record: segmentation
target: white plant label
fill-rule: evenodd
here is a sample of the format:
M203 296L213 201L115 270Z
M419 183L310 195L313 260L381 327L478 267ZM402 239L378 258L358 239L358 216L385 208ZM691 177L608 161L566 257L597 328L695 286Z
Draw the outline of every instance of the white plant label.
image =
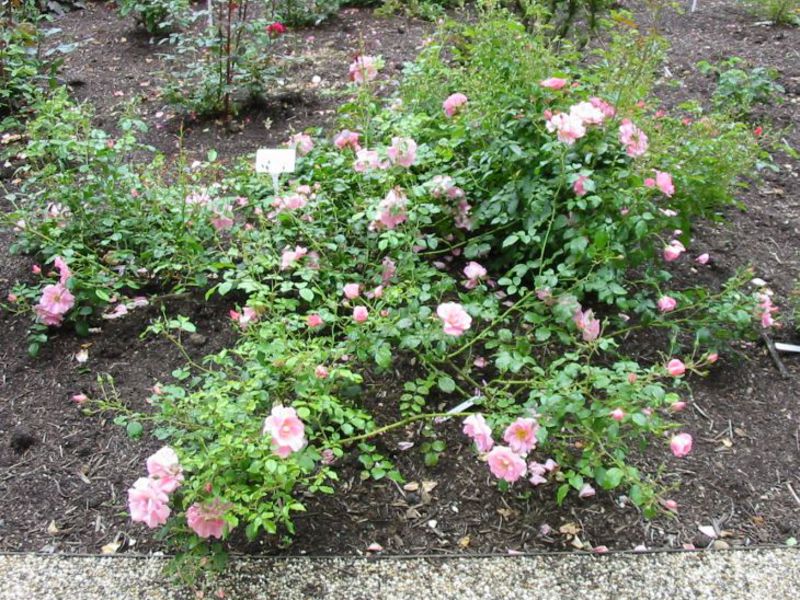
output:
M255 168L257 173L268 173L274 176L283 173L295 171L296 155L296 149L272 149L262 148L257 150Z

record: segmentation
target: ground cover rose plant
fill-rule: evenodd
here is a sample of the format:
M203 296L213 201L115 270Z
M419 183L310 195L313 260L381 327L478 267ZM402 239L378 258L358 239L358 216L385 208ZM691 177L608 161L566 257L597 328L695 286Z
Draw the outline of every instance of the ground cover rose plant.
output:
M542 489L562 501L588 502L601 492L623 493L649 517L661 510L662 491L657 479L635 467L638 448L647 442L662 450L664 462L691 459L691 431L676 433L690 375L706 373L734 341L775 325L781 311L768 291L747 287L754 273L744 270L718 289L672 284L670 271L705 254L691 239L692 222L731 201L729 190L757 151L741 136L747 130L719 116L702 116L687 130L679 115L656 117L646 75L615 86L631 46L621 32L600 60L588 65L567 49L559 53L508 16L495 16L473 25L446 25L409 70L402 95L383 106L373 93L384 77L379 60L363 55L341 69L352 95L336 130L324 135L299 134L289 142L298 148L298 169L276 198L271 182L252 172L251 160L181 188L178 219L159 226L211 237L209 293L229 299L230 326L238 335L235 346L174 371L174 382L161 382L149 401L154 407L152 433L167 445L143 465L149 475L130 483L129 513L146 528L161 528L191 556L227 537L292 534L294 513L304 510L301 493L334 493L338 463L346 452L357 452L363 478L402 480L402 475L371 441L383 433L420 421L425 436L436 436L442 417L453 419L498 486L518 492ZM413 358L414 366L396 399L396 421L378 423L368 410L371 389L365 381L394 376L396 363ZM655 327L669 332L658 359L645 365L627 354L626 339ZM83 264L55 243L45 254L64 260L41 273L55 287L81 280ZM69 318L69 295L51 287L41 309ZM178 344L189 322L169 317L150 327ZM442 440L418 440L427 465L448 449ZM100 397L80 400L82 410L126 409ZM446 415L438 405L454 406L469 399L470 407ZM715 151L739 146L736 160ZM33 231L27 222L21 239L32 239Z

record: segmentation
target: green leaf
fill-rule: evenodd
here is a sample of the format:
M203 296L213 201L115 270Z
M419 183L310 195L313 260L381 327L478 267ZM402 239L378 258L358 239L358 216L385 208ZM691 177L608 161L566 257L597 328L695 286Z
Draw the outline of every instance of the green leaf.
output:
M556 496L557 503L560 507L568 493L570 488L569 484L564 483L558 489Z
M446 393L452 393L456 389L456 385L453 379L446 375L442 376L438 379L438 385L439 389Z
M604 476L601 482L600 481L602 487L607 490L613 489L619 486L624 475L624 473L621 469L614 467L605 472Z
M391 365L392 361L392 355L391 346L386 343L382 343L376 351L374 357L376 364L382 368L387 368Z
M134 439L141 437L143 430L143 426L137 421L132 421L127 424L126 429L128 436Z
M308 302L312 302L314 298L314 294L312 290L308 288L303 288L299 290L299 294L302 298Z

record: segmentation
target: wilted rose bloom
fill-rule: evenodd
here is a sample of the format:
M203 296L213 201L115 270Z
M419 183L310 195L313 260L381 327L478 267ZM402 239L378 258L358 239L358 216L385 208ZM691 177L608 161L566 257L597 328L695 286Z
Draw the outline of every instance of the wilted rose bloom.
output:
M387 149L387 154L391 162L396 165L401 167L408 168L414 164L416 157L417 144L412 138L392 137L392 145Z
M369 313L367 308L363 306L356 306L353 311L353 319L358 323L362 323L368 320Z
M532 462L528 464L528 471L530 474L529 480L531 484L535 486L547 483L547 480L545 476L547 472L545 465L537 462Z
M596 492L594 488L588 483L585 483L579 492L579 497L583 499L594 496Z
M775 325L775 322L771 314L778 311L778 307L772 304L772 300L769 294L759 294L760 303L759 304L759 308L761 311L760 320L763 328L769 328Z
M602 124L605 118L603 111L596 107L590 102L580 102L570 107L570 114L572 117L580 119L584 125L598 125Z
M481 356L479 356L474 359L473 363L476 368L485 368L487 364L488 364L486 359Z
M488 275L486 270L481 264L471 260L463 270L464 275L467 277L467 282L464 284L467 289L474 289L478 284L480 279Z
M527 470L527 466L523 458L522 458L508 447L504 446L496 446L488 453L487 460L492 474L499 479L512 483L524 476Z
M582 312L579 308L575 313L573 319L579 329L582 333L583 340L587 342L591 342L597 339L600 334L600 321L594 317L592 309Z
M214 537L220 539L222 538L225 530L225 523L223 516L229 505L222 503L219 499L215 499L211 502L201 503L195 503L187 510L186 514L187 524L199 537L204 538Z
M669 173L658 171L656 171L655 184L662 193L668 197L670 197L674 194L675 190L672 179L672 177Z
M668 374L674 377L682 376L685 372L686 369L684 364L681 360L677 359L673 359L668 362L667 367Z
M470 437L474 441L479 452L488 452L494 445L491 429L486 422L482 414L479 413L468 416L463 423L463 433Z
M663 257L665 261L670 262L677 260L680 256L686 249L680 241L676 240L672 240L668 245L664 247L663 252Z
M88 401L88 397L84 394L80 393L82 394L76 394L72 396L72 401L73 401L80 406L84 404Z
M307 248L300 246L295 246L295 250L284 249L281 256L281 264L280 269L285 270L289 269L296 262L308 253Z
M707 253L703 253L695 258L695 262L701 265L704 265L708 263L710 259L710 255Z
M452 177L445 175L435 175L429 182L431 194L434 198L439 198L447 194L452 189L455 187L455 182Z
M303 156L309 153L314 147L314 142L310 135L303 133L299 133L294 135L288 140L287 145L291 148L295 148L300 155Z
M147 459L146 464L149 476L168 494L176 490L181 484L184 478L178 456L172 448L165 446Z
M53 263L59 273L59 284L65 285L72 274L69 268L64 260L59 255L54 259Z
M382 270L381 279L384 286L388 284L390 280L394 277L397 269L396 264L391 258L387 256L382 261Z
M165 524L171 511L168 505L168 495L157 482L150 478L143 477L138 479L128 491L128 504L132 522L144 522L150 529Z
M218 232L223 231L231 228L234 224L234 220L230 217L222 213L216 213L214 218L210 220L212 225Z
M461 200L458 204L455 209L454 225L458 228L463 229L468 231L472 229L472 222L469 216L471 211L471 206L466 200ZM458 187L453 189L459 189Z
M299 418L294 408L277 405L272 408L271 415L264 420L263 435L271 434L274 449L278 455L284 458L289 455L292 451L296 452L302 449L306 442L304 434L304 424Z
M457 114L463 105L465 105L468 101L467 96L462 93L454 93L447 98L443 103L443 109L446 116L450 118Z
M504 433L503 439L509 446L513 452L524 455L534 449L537 441L536 436L539 426L535 419L531 418L519 418L508 426Z
M307 316L307 323L308 327L313 328L321 327L324 323L322 317L318 314L315 313Z
M586 129L581 119L571 115L563 113L556 113L546 123L546 129L551 132L557 131L558 140L568 145L573 145L577 139L582 138L586 133Z
M642 155L647 151L648 145L648 139L646 135L628 119L623 119L619 129L619 137L620 141L626 148L627 154L632 157L637 157Z
M441 303L437 308L437 314L444 324L444 333L450 335L459 336L469 329L471 325L472 319L462 305L453 302Z
M360 134L349 130L345 129L336 136L334 140L334 145L341 150L348 147L357 152L361 149L360 142Z
M670 441L670 447L673 455L680 458L686 456L691 452L693 441L692 436L687 433L681 433L673 436Z
M343 288L343 292L346 298L351 300L359 297L360 293L360 285L356 283L346 284Z
M625 416L625 412L620 408L615 408L610 414L611 418L616 421L618 421L618 422L623 420Z
M556 77L551 77L544 80L540 81L540 85L543 87L554 90L558 90L564 88L569 82L565 79Z
M326 379L329 375L329 370L323 365L317 365L315 369L315 376L319 379Z
M375 79L380 65L380 61L377 57L369 56L358 56L349 67L349 74L350 80L356 83L364 83Z
M660 298L657 303L658 309L663 313L669 312L675 309L677 305L677 301L673 298L665 295Z

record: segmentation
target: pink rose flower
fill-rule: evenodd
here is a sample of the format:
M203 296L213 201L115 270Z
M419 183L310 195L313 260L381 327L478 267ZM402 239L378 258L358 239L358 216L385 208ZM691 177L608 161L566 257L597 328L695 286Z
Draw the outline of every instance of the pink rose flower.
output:
M71 276L71 272L66 263L60 256L56 256L54 260L54 265L59 273L59 283L65 286L68 280Z
M34 275L38 275L41 274L41 268L38 264L34 264L31 268L31 270Z
M265 419L262 434L271 434L273 447L278 455L284 458L292 451L296 452L302 449L306 442L304 434L304 424L298 417L294 408L277 405L272 408L270 416Z
M461 107L468 102L467 96L462 93L454 93L447 98L443 103L443 108L445 115L449 118L451 118L460 111Z
M165 446L154 454L147 458L146 463L148 473L151 479L157 483L165 493L169 494L176 490L181 484L184 478L178 456L172 448Z
M397 269L396 264L391 258L387 256L382 261L382 270L381 279L384 286L388 284L390 280L394 277Z
M767 294L760 294L759 297L760 301L759 308L761 311L760 317L762 328L769 328L774 326L775 322L771 314L779 310L777 306L773 305L771 297Z
M522 458L508 447L504 446L496 446L488 453L487 460L492 474L499 479L512 483L524 476L527 470L527 466L523 458Z
M674 194L675 190L672 179L672 177L669 173L658 171L656 171L655 184L662 193L668 197L670 197Z
M678 377L683 375L686 370L684 363L678 359L673 359L668 362L667 367L668 374L674 377Z
M531 418L518 418L506 428L503 438L513 452L523 455L535 448L537 440L536 436L539 426L535 419Z
M245 330L250 324L258 319L258 315L254 308L249 307L245 307L241 313L234 310L229 310L229 315L233 321L237 323L242 330Z
M576 325L581 332L583 340L587 342L591 342L597 339L600 334L600 321L594 317L592 309L582 312L579 308L575 313L573 319Z
M360 285L356 283L352 283L344 285L343 292L346 298L351 300L359 297L360 293Z
M613 420L620 422L624 419L625 415L625 413L622 409L618 407L611 412L610 415Z
M132 522L143 522L151 529L166 523L171 511L168 505L168 496L156 480L142 477L138 479L128 491L128 505Z
M376 78L378 70L380 66L380 59L372 56L359 56L349 67L349 76L351 81L359 84L374 80Z
M647 151L648 145L648 139L646 135L628 119L623 119L619 129L619 137L620 141L626 148L626 153L633 158L643 155Z
M315 376L319 379L326 379L329 375L329 370L323 365L317 365L315 369Z
M61 283L47 285L43 288L41 297L35 308L37 316L42 323L49 326L60 326L63 320L63 316L67 312L74 306L75 298L67 288Z
M591 97L589 100L592 105L602 111L606 118L613 118L616 114L616 109L612 105L598 97Z
M394 165L406 168L410 167L414 164L416 157L417 144L412 138L392 137L392 145L388 148L387 153L389 159Z
M658 309L663 313L669 312L675 309L677 305L677 301L673 298L665 295L660 298L657 302Z
M556 113L546 123L547 130L551 132L557 132L557 136L558 140L568 145L573 145L577 139L582 138L586 133L586 129L581 119L571 115L563 113Z
M544 80L540 81L540 85L548 89L555 90L559 90L565 87L569 83L566 79L555 77L551 77Z
M73 401L79 406L81 406L86 403L89 399L85 394L81 393L80 394L76 394L72 396L72 401Z
M463 433L470 437L474 442L479 452L488 452L494 445L491 429L486 422L483 416L479 413L468 416L463 423Z
M587 191L586 187L586 183L591 181L588 176L583 175L579 175L577 179L573 182L573 190L577 197L581 197L586 195Z
M680 241L676 240L672 240L668 245L664 247L662 254L665 261L670 262L677 260L686 249Z
M356 158L353 164L353 169L357 172L362 173L372 169L387 169L390 163L381 161L377 151L366 149L359 149L356 153Z
M324 324L322 317L316 313L307 316L307 324L309 328L318 328Z
M353 319L358 323L364 323L368 318L369 313L367 308L363 306L356 306L353 311Z
M349 147L354 151L357 152L361 150L360 141L360 134L349 130L345 129L336 136L334 140L334 144L338 149L342 150Z
M684 410L687 404L685 401L677 401L672 404L671 404L669 408L671 412L680 412Z
M710 364L716 363L719 357L718 353L714 352L713 352L708 355L706 361Z
M370 228L374 230L386 229L393 230L400 224L406 221L408 217L406 211L408 201L407 197L401 188L396 187L389 191L385 199L380 202L378 206L379 215L377 219L371 223Z
M298 154L303 156L311 152L314 147L313 139L307 134L303 133L299 133L292 136L287 142L287 146L295 148Z
M223 516L229 505L222 503L218 498L211 502L201 503L194 503L186 512L187 525L200 537L205 538L214 537L220 539L223 537L226 525Z
M281 257L281 263L280 270L287 270L308 253L307 248L298 245L292 250L287 248L283 250Z
M585 126L592 125L598 125L602 124L605 118L603 111L596 107L590 102L580 102L570 107L570 115L575 118L579 119Z
M474 289L478 284L480 279L481 279L487 275L486 269L481 265L474 261L470 261L463 271L464 274L467 278L467 282L464 284L467 289Z
M462 305L453 302L441 303L437 308L437 314L444 324L444 333L448 335L461 336L464 332L470 328L472 319Z
M691 435L687 433L680 433L673 436L670 441L670 447L673 455L679 458L687 456L691 452L692 448L693 440Z

